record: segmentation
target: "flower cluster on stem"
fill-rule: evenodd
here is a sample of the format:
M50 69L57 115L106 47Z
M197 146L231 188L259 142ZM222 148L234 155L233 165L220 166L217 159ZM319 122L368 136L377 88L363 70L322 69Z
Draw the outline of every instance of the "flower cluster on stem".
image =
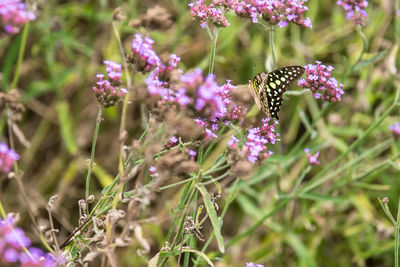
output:
M212 22L215 25L219 27L227 27L230 25L227 20L225 16L226 11L230 10L234 1L213 1L208 5L204 4L204 0L198 0L194 3L189 3L189 7L191 8L191 13L194 20L196 19L200 21L200 27L205 28L208 21Z
M342 6L347 13L346 15L346 19L354 21L355 24L358 24L364 26L365 24L365 20L367 17L367 13L364 9L368 6L368 1L364 0L338 0L336 5Z
M130 63L134 64L135 68L139 71L143 73L148 72L160 65L161 61L160 59L152 47L154 41L150 38L146 36L144 37L140 34L135 34L131 44L132 50L132 54L128 55L127 58Z
M261 162L273 154L273 152L268 150L267 144L275 144L276 141L279 141L279 133L276 134L275 127L279 122L275 121L270 125L270 118L263 118L261 127L252 128L248 130L245 143L241 150L246 151L248 161L252 163ZM236 146L240 140L234 136L233 136L228 142L228 146Z
M58 266L61 264L65 264L64 259L60 256L56 256L50 253L44 253L40 248L31 247L31 240L27 237L22 229L15 226L17 220L14 214L7 214L6 218L0 221L0 264L6 264L19 263L23 267L33 266L36 267Z
M106 68L107 76L110 80L104 79L105 76L102 74L97 74L98 81L96 82L98 86L96 87L92 87L98 101L102 106L107 107L113 106L117 104L117 102L121 100L122 96L126 94L127 90L124 88L120 88L122 72L121 74L121 65L117 63L113 62L109 60L103 62L106 64Z
M10 171L14 162L15 161L19 159L19 155L13 150L3 143L0 143L0 171L2 171L5 173L11 172Z
M253 23L259 22L259 17L266 21L268 25L273 26L284 27L291 23L297 24L297 25L305 27L312 28L312 24L309 17L304 17L304 13L309 9L305 4L308 0L278 0L268 1L246 0L238 1L233 7L235 13L239 16L247 17L251 19Z
M309 148L305 148L304 151L305 152L308 159L309 164L312 165L319 165L319 163L320 163L318 159L319 157L320 152L318 150L314 155L310 153L310 149Z
M398 122L395 123L390 125L389 124L389 128L395 138L400 138L400 123Z
M33 12L26 10L26 5L19 0L2 0L0 3L0 24L4 31L8 34L14 34L18 33L23 26L29 21L31 21L36 18Z
M309 88L312 92L313 96L318 99L322 99L323 101L336 102L341 100L341 96L345 93L342 88L343 84L339 83L334 77L331 77L332 70L335 69L331 66L322 65L320 61L316 61L316 64L309 64L305 66L305 71L306 79L301 79L298 81L298 85L303 88Z

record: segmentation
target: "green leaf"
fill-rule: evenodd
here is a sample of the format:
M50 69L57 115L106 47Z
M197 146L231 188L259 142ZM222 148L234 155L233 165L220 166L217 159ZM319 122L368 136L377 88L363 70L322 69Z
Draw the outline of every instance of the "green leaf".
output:
M206 254L200 251L186 247L183 247L182 250L182 252L191 252L195 253L203 258L210 266L214 266L214 265L210 259L206 256Z
M56 108L57 114L60 124L60 129L62 138L67 149L70 154L74 155L78 152L78 148L76 143L75 134L74 136L73 126L72 115L70 114L69 107L68 103L65 101L61 101L56 104Z
M209 194L204 186L197 184L196 186L202 195L207 212L211 221L219 249L221 253L225 252L224 242L223 238L221 234L220 224L215 210L210 197Z
M357 71L369 65L378 61L384 57L388 52L388 50L384 50L377 53L369 59L360 61L359 63L355 65L354 70Z
M10 45L8 49L4 60L4 64L2 70L2 79L4 91L6 92L8 91L9 81L10 76L13 65L15 63L20 47L21 40L22 38L22 34L21 34L13 41L12 45ZM9 88L12 89L14 88Z

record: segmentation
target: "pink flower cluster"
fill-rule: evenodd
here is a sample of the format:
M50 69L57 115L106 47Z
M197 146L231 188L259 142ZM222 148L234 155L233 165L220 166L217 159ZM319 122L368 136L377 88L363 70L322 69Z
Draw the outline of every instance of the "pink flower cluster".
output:
M9 214L2 220L0 220L0 262L1 266L15 266L9 264L18 263L22 267L49 267L58 266L65 263L65 260L60 256L56 256L49 253L45 253L41 250L34 247L30 247L31 243L30 239L25 234L21 228L15 227L16 220L15 215ZM25 249L27 249L27 253Z
M339 83L335 78L331 77L331 73L334 68L331 66L326 66L322 64L317 60L315 65L309 64L305 67L305 71L306 79L301 78L298 82L298 85L303 88L310 88L314 97L318 99L322 99L324 101L336 102L341 100L341 95L345 94L342 88L343 84Z
M201 113L203 118L199 118L195 120L199 126L203 129L207 137L214 138L218 136L214 132L218 130L220 122L224 122L226 126L230 121L239 120L243 117L247 110L240 107L233 103L229 94L234 87L229 80L223 85L219 86L215 80L215 75L207 75L205 79L203 78L201 69L197 69L192 72L187 73L181 76L182 87L188 90L194 90L196 91L194 108Z
M107 60L103 62L106 64L107 77L112 81L104 80L104 74L97 74L96 76L98 79L97 83L98 87L91 87L95 93L97 99L100 104L105 107L110 107L116 105L119 100L121 100L121 97L127 93L127 90L124 88L119 88L121 81L120 79L122 75L121 72L121 65L111 61Z
M14 161L18 160L19 159L19 155L13 150L3 143L0 143L0 171L7 173L10 171L13 165Z
M400 138L400 123L398 122L395 123L390 125L389 124L389 128L392 133L394 137L399 138Z
M367 14L365 10L364 10L368 5L368 1L364 0L338 0L336 4L343 7L345 11L347 11L346 19L351 20L352 20L357 24L361 25L365 25L364 19L365 20L367 16Z
M191 7L193 19L198 19L201 23L201 27L205 27L207 22L211 22L220 27L225 27L230 26L225 17L225 13L232 9L238 16L250 18L256 24L261 16L269 25L276 25L280 27L286 27L290 22L302 26L312 28L312 24L309 17L304 17L304 13L309 9L305 6L306 0L241 0L213 0L210 5L205 5L203 0L198 0L195 4L190 2L189 6Z
M26 10L26 5L19 0L0 0L0 24L6 33L11 34L17 34L24 25L24 24L35 19L35 15L31 12Z
M262 120L262 125L263 126L249 129L246 139L245 145L241 149L248 153L247 154L248 161L252 163L261 162L273 154L273 152L266 150L268 149L267 144L275 144L276 141L278 141L279 133L275 133L275 126L279 123L275 120L273 124L269 124L271 119L266 118ZM234 136L233 136L228 142L228 146L235 146L240 140Z
M219 27L227 27L230 25L227 20L224 13L230 9L230 1L212 1L212 3L208 5L204 4L204 0L197 0L197 3L189 3L189 7L191 8L191 13L194 19L199 20L202 28L205 28L208 21L211 21L215 25Z
M314 155L310 154L310 150L309 148L305 148L304 151L306 153L308 160L309 164L312 165L319 165L320 162L318 160L320 152L318 150Z
M250 263L246 263L246 267L264 267L264 265L260 264Z
M276 25L280 27L286 27L290 22L302 26L312 28L312 24L309 17L304 18L304 14L309 8L303 4L307 2L307 0L272 0L268 1L250 0L243 0L234 5L233 9L237 15L251 18L253 23L258 23L258 17L260 16L270 25Z
M131 45L133 54L131 60L137 69L142 72L146 72L150 71L160 65L161 62L158 56L155 52L152 47L154 41L148 37L144 37L140 34L135 34Z

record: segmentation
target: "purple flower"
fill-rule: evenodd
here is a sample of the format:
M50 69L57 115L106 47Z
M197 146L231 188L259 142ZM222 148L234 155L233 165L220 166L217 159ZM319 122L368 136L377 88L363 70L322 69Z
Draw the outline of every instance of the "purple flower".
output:
M240 16L247 17L251 19L253 23L257 23L260 16L270 25L276 25L279 27L284 27L291 23L296 24L300 26L312 28L312 24L309 17L305 18L304 14L309 8L303 4L307 2L307 0L271 0L267 1L253 0L244 0L237 3L233 8L236 14Z
M270 118L262 119L262 125L260 129L259 127L255 128L249 129L246 140L246 142L243 148L248 154L248 161L252 163L256 163L257 161L261 161L267 158L274 153L266 150L268 149L266 145L269 143L273 144L280 139L276 139L279 135L279 133L275 133L275 126L279 123L276 121L271 125L269 125Z
M119 64L115 62L108 60L106 60L102 63L106 64L106 70L108 78L112 80L114 82L119 84L121 83L121 79L120 81L122 75L121 70L121 64Z
M156 175L156 170L157 170L155 166L150 166L149 170L151 174L152 175Z
M65 264L65 259L60 255L55 255L48 253L44 253L40 248L30 247L31 243L30 239L27 237L22 229L15 227L16 219L15 215L11 214L7 214L6 218L0 221L0 265L11 263L20 263L19 266L26 267L50 267Z
M113 86L108 80L103 80L104 76L103 74L97 74L96 76L98 79L97 83L98 87L92 87L93 90L99 103L105 107L110 107L116 105L119 100L121 100L122 96L126 94L127 92L128 91L124 88L119 89L117 86Z
M15 161L19 159L19 155L13 150L3 143L0 143L0 171L2 171L6 173L10 172L14 162Z
M232 147L236 145L236 143L237 145L239 141L238 137L237 139L233 134L230 140L228 140L228 145Z
M389 124L389 128L392 133L394 137L399 138L400 138L400 123L398 122L395 123L390 125Z
M260 264L250 263L246 263L246 267L264 267L264 265Z
M318 150L314 155L310 154L310 150L307 148L305 148L304 151L306 154L310 165L319 165L320 162L318 160L320 152Z
M341 100L341 95L345 93L342 88L343 84L339 83L335 78L331 77L331 73L334 68L331 66L326 66L322 64L318 61L316 61L316 65L309 64L305 67L305 71L306 79L301 79L298 81L298 85L303 88L310 88L314 97L318 99L322 99L323 101L336 102Z
M171 137L170 138L170 144L174 144L178 142L178 138L174 136L173 136Z
M208 21L212 22L215 25L219 27L227 27L230 25L225 17L226 12L233 8L234 1L226 1L216 0L212 1L210 5L206 5L203 0L197 0L196 3L190 3L188 5L191 9L191 13L194 21L196 19L200 21L200 26L204 29Z
M191 99L186 95L186 88L181 88L175 91L169 88L169 82L161 81L156 71L152 71L149 75L145 80L149 94L155 96L160 96L161 98L159 104L166 102L172 103L176 103L184 107L191 103Z
M194 160L194 158L197 154L197 152L193 150L189 150L188 153L190 157L191 160Z
M144 37L140 34L135 34L131 45L133 54L128 58L130 62L134 64L138 71L145 73L150 71L161 64L161 62L158 56L153 49L151 45L155 42L148 37Z
M345 11L347 11L346 19L351 20L352 20L357 24L364 26L365 24L364 20L366 19L367 15L366 11L364 10L368 5L368 1L364 0L338 0L336 4L343 7Z
M19 0L2 0L0 3L0 24L6 33L11 34L17 34L24 25L24 24L35 19L34 13L26 10L26 5Z

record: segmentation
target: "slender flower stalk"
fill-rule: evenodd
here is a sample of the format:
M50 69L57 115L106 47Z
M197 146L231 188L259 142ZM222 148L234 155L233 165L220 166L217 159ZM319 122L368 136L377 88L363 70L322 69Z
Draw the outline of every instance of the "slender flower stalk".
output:
M103 105L99 105L98 114L97 116L95 129L92 144L91 155L89 167L86 179L86 186L85 195L85 199L88 199L90 191L90 179L93 167L94 158L95 154L95 149L98 135L100 124L102 119L102 115L104 108L104 106Z
M209 72L207 73L211 74L213 73L214 67L215 58L217 42L218 38L221 29L222 28L218 27L214 30L214 34L213 34L210 36L211 40L211 46L209 68Z

